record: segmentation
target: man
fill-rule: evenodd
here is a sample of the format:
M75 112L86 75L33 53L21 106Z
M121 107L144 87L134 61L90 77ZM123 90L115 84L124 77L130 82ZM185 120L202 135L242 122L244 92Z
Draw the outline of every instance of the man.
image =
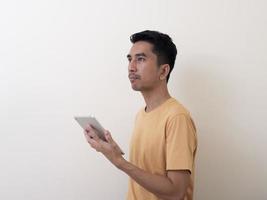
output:
M127 57L129 62L128 70L129 74L129 78L133 90L141 92L146 104L145 108L141 109L136 116L135 125L131 142L130 157L130 163L122 157L120 148L112 138L110 133L106 131L105 135L107 143L98 138L93 128L89 126L84 133L89 144L95 149L100 152L118 168L130 176L129 189L128 188L127 200L156 200L160 199L169 200L191 200L193 196L194 163L197 146L196 132L194 124L189 113L180 103L170 96L167 87L167 83L175 62L177 52L176 47L172 40L168 35L155 31L144 31L132 35L130 39L133 44Z

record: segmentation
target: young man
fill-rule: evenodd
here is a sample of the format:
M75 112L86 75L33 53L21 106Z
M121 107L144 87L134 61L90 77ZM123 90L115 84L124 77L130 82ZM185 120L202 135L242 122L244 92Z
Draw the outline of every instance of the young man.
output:
M171 72L174 66L177 52L176 47L172 40L168 35L155 31L144 31L132 35L130 39L133 44L127 57L129 61L128 71L131 84L133 90L141 92L146 104L145 108L141 109L136 116L135 125L131 141L130 158L129 162L124 159L121 154L120 148L112 138L110 133L106 131L105 135L107 143L98 138L93 128L89 126L84 133L89 144L95 149L100 152L118 168L130 176L129 189L128 188L127 200L191 200L193 196L194 163L197 146L196 129L188 111L177 101L171 97L168 91L167 84Z

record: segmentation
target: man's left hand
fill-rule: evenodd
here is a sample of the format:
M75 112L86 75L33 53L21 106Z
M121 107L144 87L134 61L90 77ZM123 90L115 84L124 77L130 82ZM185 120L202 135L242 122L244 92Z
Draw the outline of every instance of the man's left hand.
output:
M101 139L100 139L96 133L97 129L96 131L92 126L88 125L88 126L84 131L85 136L87 141L93 149L94 148L96 151L100 152L108 159L117 167L119 167L121 163L124 159L122 156L123 153L120 148L117 144L113 139L109 131L105 130L105 135L106 141L104 141Z

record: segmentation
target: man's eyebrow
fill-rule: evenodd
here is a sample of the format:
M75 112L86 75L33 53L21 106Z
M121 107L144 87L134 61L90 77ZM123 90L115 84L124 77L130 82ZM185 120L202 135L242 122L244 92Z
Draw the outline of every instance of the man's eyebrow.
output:
M144 53L138 53L133 56L137 57L142 56L146 57L148 56ZM127 58L131 58L132 57L129 53L127 56Z
M146 57L148 56L144 53L138 53L133 56L137 57L141 57L142 55L142 57ZM129 54L127 54L127 57L128 59L131 58L133 57Z
M135 57L140 57L141 56L146 57L148 56L144 53L139 53L135 54Z

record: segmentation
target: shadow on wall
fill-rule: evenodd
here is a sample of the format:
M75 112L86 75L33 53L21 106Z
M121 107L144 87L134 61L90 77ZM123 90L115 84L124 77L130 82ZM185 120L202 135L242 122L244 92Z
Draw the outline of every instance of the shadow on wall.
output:
M188 63L179 66L179 74L174 84L179 90L179 96L191 112L198 130L198 150L196 164L196 183L195 198L199 200L216 199L216 200L235 199L250 199L247 197L255 198L255 194L248 191L257 191L256 185L245 184L248 180L244 174L251 173L257 168L256 163L252 161L255 155L245 146L248 141L249 130L245 129L243 126L245 122L239 111L243 109L242 99L240 99L238 91L240 86L235 84L239 76L234 74L234 70L230 70L229 66L212 64L201 65L197 63L206 63L202 62ZM255 180L249 180L257 183L256 177Z

